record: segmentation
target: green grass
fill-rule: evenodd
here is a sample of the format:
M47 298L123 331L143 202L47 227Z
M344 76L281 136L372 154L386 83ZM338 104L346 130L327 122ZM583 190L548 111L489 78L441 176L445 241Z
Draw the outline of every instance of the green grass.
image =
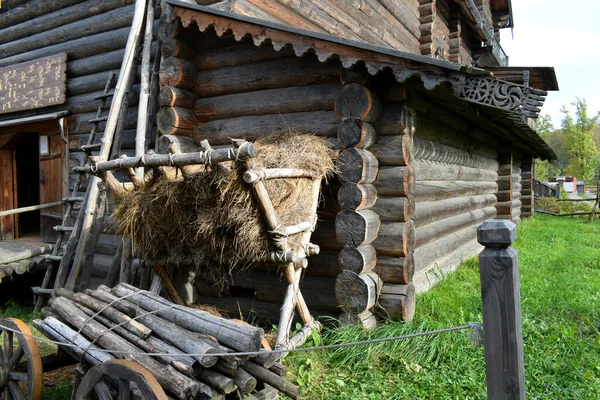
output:
M598 330L600 319L600 222L589 224L582 218L537 216L521 223L515 245L519 254L527 394L529 399L600 399L600 338ZM327 352L293 353L284 360L291 370L291 378L296 378L306 399L486 399L484 349L470 346L468 330L429 337L363 347L356 347ZM429 292L418 296L415 320L410 323L391 322L367 333L355 328L326 330L322 338L315 335L306 345L336 343L379 337L386 337L465 324L472 321L481 321L481 300L477 259L473 258L464 263L458 270ZM43 398L48 400L68 398L71 383L65 379L51 388L45 388ZM0 317L16 317L28 321L36 317L27 309L10 302L0 312ZM54 349L44 348L45 355Z
M519 237L514 246L518 249L520 273L527 396L532 399L600 399L600 339L598 328L600 321L600 223L589 224L582 218L562 218L537 216L532 220L526 220L519 227ZM473 399L486 398L484 351L469 344L468 330L406 341L326 352L296 353L288 356L287 362L302 388L306 399L454 399ZM410 323L390 322L368 333L352 328L329 330L324 333L323 343L333 343L379 337L386 337L459 325L472 321L481 321L481 299L477 258L464 263L459 270L429 292L418 296L415 320Z

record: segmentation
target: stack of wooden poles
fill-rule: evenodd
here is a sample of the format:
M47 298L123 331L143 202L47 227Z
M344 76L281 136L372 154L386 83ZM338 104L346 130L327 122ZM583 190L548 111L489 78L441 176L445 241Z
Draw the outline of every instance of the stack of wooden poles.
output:
M34 326L50 339L67 344L75 344L80 347L60 346L64 350L88 368L115 358L127 359L138 363L153 373L166 392L171 396L178 399L273 398L274 390L267 391L272 396L254 395L260 390L274 388L293 398L299 398L298 387L285 379L287 370L264 346L268 348L262 329L236 321L215 316L207 312L174 304L159 296L127 284L120 284L112 289L105 286L83 292L75 293L62 289L56 290L48 306L42 310L43 320L34 320ZM262 352L257 356L217 356L213 355L233 352ZM161 353L158 357L145 353Z

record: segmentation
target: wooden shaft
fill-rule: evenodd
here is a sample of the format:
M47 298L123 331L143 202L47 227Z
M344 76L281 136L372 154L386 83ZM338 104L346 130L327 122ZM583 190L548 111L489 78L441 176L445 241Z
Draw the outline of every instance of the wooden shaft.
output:
M380 165L400 166L411 165L414 157L413 150L413 138L409 135L397 135L395 136L379 137L376 143L368 149L375 155L378 160Z
M244 173L243 178L246 183L252 183L258 180L282 179L295 178L305 178L314 179L318 178L317 174L312 170L289 168L274 168L268 169L260 168L262 169L248 170Z
M357 275L356 273L346 270L341 272L336 279L335 288L336 301L339 306L344 312L358 314L371 309L377 302L378 295L382 282L378 275L373 272L369 272Z
M377 159L373 154L366 150L355 148L349 148L344 150L336 161L336 166L339 176L346 182L361 183L366 184L373 183L377 177L377 174L379 170L379 164Z
M373 184L377 190L378 196L402 196L404 197L415 192L415 177L414 170L409 166L404 167L381 167Z
M387 196L379 196L372 210L379 215L381 221L406 222L409 220L414 218L415 214L415 202L413 194L409 194L407 197Z
M39 205L24 207L8 210L0 211L0 217L4 217L23 213L33 211L49 208L51 208L65 204L65 201L59 201L55 202L49 203Z
M168 294L171 301L176 304L181 305L185 305L185 303L179 294L170 277L164 265L158 264L154 266L154 270L155 274L161 278L164 287Z
M177 107L188 109L192 109L196 102L196 97L193 92L190 92L183 89L170 86L161 86L158 101L160 106Z
M368 149L376 143L377 139L377 135L375 129L371 123L355 118L349 118L340 122L337 129L337 137L340 144L343 149L352 147Z
M372 209L378 198L376 188L371 184L365 184L349 182L344 182L338 193L338 201L339 205L342 209L357 210L356 211Z
M144 165L150 167L156 167L173 165L179 167L197 164L204 164L210 161L212 165L222 162L239 159L245 160L256 156L256 147L251 143L247 143L240 148L239 151L232 148L220 149L214 150L210 155L206 152L186 153L169 155L165 154L152 154L139 157L126 157L115 160L105 161L101 161L81 168L83 172L90 173L94 173L120 169L133 168L139 165Z
M352 118L367 122L372 122L377 119L381 112L382 105L377 96L372 91L358 83L348 83L343 86L341 91L335 99L335 112L337 117L341 120Z
M411 282L410 284L404 285L384 284L379 295L379 302L381 306L392 319L400 319L404 321L410 321L413 319L415 311L416 295L415 289Z
M281 391L293 399L298 399L300 394L297 386L294 385L265 368L252 362L248 362L243 366L243 370L253 376L258 380L266 383Z
M379 254L393 256L406 256L411 253L415 246L416 236L413 220L409 220L406 222L385 222L381 223L377 237L373 242L373 246Z

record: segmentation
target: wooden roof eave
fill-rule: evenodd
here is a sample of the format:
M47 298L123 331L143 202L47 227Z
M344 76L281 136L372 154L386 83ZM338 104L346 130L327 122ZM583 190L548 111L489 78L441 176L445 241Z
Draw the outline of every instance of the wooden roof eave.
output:
M276 52L287 46L292 48L296 56L301 57L307 54L315 54L320 62L326 62L333 59L339 60L344 68L350 68L358 64L364 64L371 75L377 75L386 70L391 72L399 83L403 83L410 79L419 78L427 91L450 87L455 99L454 103L472 103L489 110L511 131L520 131L519 136L533 146L542 157L555 158L553 152L526 123L526 118L537 118L546 95L544 91L494 79L489 71L465 66L451 62L315 32L309 31L197 5L178 0L166 0L167 5L165 13L171 21L179 20L185 28L195 24L201 33L213 28L219 37L230 31L237 41L250 36L255 46L270 45ZM471 120L479 114L476 110L474 115L467 113L465 117Z

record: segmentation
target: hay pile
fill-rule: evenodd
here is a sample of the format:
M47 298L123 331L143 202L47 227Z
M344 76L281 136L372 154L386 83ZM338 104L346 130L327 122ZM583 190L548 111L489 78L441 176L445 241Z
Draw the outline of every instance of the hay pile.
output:
M208 168L200 168L198 173L174 179L166 174L136 191L130 192L115 200L114 216L120 233L134 243L138 256L145 259L168 259L170 263L179 264L191 260L199 275L215 284L226 285L230 275L246 268L254 261L262 259L274 248L268 237L267 230L249 185L241 179L246 168L232 163L230 171ZM309 169L325 176L330 176L335 168L324 139L311 135L289 135L265 137L254 142L259 154L252 161L255 168L296 168ZM312 179L275 179L264 182L282 224L287 226L311 219ZM294 250L300 250L299 235L289 237L289 243Z

